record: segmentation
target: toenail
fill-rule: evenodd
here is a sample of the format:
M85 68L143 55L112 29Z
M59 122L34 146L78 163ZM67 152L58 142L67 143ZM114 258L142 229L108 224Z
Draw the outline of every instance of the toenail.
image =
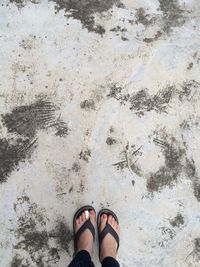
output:
M85 210L85 214L86 220L89 219L89 211L87 210Z

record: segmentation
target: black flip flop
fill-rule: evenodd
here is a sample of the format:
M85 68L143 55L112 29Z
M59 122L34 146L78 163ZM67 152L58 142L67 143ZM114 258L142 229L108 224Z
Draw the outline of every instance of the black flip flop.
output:
M117 223L119 224L119 221L117 215L112 211L108 209L103 209L99 211L97 219L98 230L99 244L99 255L100 253L100 248L103 240L108 233L112 235L116 241L117 245L116 251L118 251L119 247L119 236L116 232L112 227L111 225L107 223L105 227L101 232L100 229L100 219L103 214L106 214L108 217L109 215L113 216Z
M77 210L77 211L74 216L73 221L73 225L74 241L74 255L76 254L77 250L77 244L82 233L87 229L89 229L91 232L93 236L93 241L95 238L95 229L93 225L90 220L91 219L86 220L86 221L80 228L77 232L76 234L75 231L75 223L79 216L85 211L89 211L89 213L92 209L95 213L96 214L95 210L92 206L86 205L88 206L84 206Z

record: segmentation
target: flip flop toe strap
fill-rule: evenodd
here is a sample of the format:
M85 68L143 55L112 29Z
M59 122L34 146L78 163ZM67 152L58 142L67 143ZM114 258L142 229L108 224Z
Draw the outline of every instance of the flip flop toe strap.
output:
M107 224L103 230L99 235L99 243L101 244L103 240L107 234L111 234L114 238L116 240L117 246L117 251L119 247L119 237L115 230L114 230L110 224Z
M93 225L90 220L87 220L80 228L75 235L75 242L77 245L77 241L78 242L81 235L86 229L89 229L91 232L93 236L93 239L95 239L95 229Z

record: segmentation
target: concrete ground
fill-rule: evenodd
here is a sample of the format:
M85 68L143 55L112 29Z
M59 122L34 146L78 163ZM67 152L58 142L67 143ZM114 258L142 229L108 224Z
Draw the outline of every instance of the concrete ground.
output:
M72 217L77 208L84 204L92 204L98 210L103 207L109 207L118 214L121 226L121 242L118 257L122 267L197 267L200 263L200 67L200 2L196 0L71 0L1 0L0 11L0 175L0 267L66 267L70 261L73 253L72 226ZM96 242L94 254L95 266L100 266L98 262L98 251Z

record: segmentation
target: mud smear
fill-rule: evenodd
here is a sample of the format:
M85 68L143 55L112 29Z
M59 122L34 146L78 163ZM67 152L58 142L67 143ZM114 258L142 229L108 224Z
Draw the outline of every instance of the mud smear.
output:
M174 90L174 87L172 86L170 87L163 89L165 90L160 91L155 95L151 96L149 95L147 90L142 90L140 91L129 99L130 103L130 110L134 110L138 115L144 115L144 112L152 111L153 110L159 113L161 113L166 112L168 105L172 97L172 94Z
M85 161L85 162L89 162L89 158L91 157L91 151L92 150L88 149L84 151L82 151L80 152L79 157L81 159Z
M175 237L176 233L175 231L169 228L165 227L162 227L158 230L161 230L162 240L157 244L161 247L166 247L168 245L169 241L173 239Z
M109 97L114 98L122 104L124 104L128 103L129 105L130 110L132 110L139 116L143 116L145 112L153 111L153 110L159 113L163 113L163 112L167 113L168 104L169 104L172 98L173 94L175 90L174 86L169 86L158 92L157 94L153 95L149 95L148 91L147 89L143 89L138 92L137 93L132 95L128 94L124 94L121 87L117 87L115 84L114 86L112 86L108 95L106 96Z
M194 195L199 202L200 200L200 180L198 175L196 169L195 163L193 159L186 159L185 172L188 178L191 179L191 180L193 184L193 191Z
M56 229L49 233L49 238L54 238L59 246L66 251L67 251L68 254L70 254L69 247L70 249L70 244L73 239L73 234L72 232L66 225L63 221L58 221L55 227L55 228Z
M143 41L147 43L150 43L156 41L163 35L161 31L159 31L161 30L157 31L154 37L148 38L144 38Z
M158 113L166 113L173 98L177 98L176 99L181 102L190 101L198 101L199 95L200 83L194 80L189 80L177 85L169 85L164 88L160 90L154 95L150 95L147 88L141 90L134 94L125 93L123 88L118 86L115 84L110 87L110 91L107 95L108 98L113 98L120 102L121 105L126 105L139 116L143 116L147 112L154 111Z
M26 159L29 159L33 150L36 146L36 142L37 140L33 138L28 138L24 139L22 138L10 139L2 138L4 139L0 139L0 183L6 182L9 175L13 170L17 169L18 164Z
M148 14L146 14L145 10L142 8L140 8L136 10L136 15L135 13L136 21L137 25L139 23L144 24L142 25L147 26L151 25L155 22L155 18L150 17L150 15Z
M181 86L181 91L180 89L178 93L179 95L179 99L181 102L186 101L188 101L195 100L195 96L199 93L200 85L197 81L193 80L191 80L184 82Z
M69 254L69 245L72 239L72 233L62 220L56 222L53 230L49 232L46 228L46 223L47 219L44 215L44 211L39 208L36 203L31 202L28 196L24 195L18 199L14 207L15 212L20 214L23 209L27 211L23 215L18 215L18 225L17 229L13 229L18 242L14 247L16 254L12 260L11 265L12 267L17 266L15 267L30 266L31 261L37 266L45 266L50 263L55 264L59 261L60 257L60 251L66 250ZM51 247L49 242L53 240L57 243L56 247ZM26 258L22 257L20 259L20 253L22 252L24 256L23 250L26 252Z
M90 100L85 100L80 103L80 106L81 108L86 110L87 111L91 110L95 110L95 103L93 99L88 99Z
M117 26L109 30L112 32L115 32L116 33L116 37L117 36L121 35L121 40L126 41L128 41L128 38L125 37L125 32L126 34L127 30L126 28L119 27L121 26Z
M194 241L195 251L198 253L200 253L200 236L198 239L197 237Z
M162 30L166 33L169 33L172 29L174 27L178 27L182 26L185 22L184 14L182 9L180 7L177 0L159 0L160 5L160 9L163 13L163 19L164 25Z
M112 138L113 137L108 137L106 140L106 144L110 146L117 143L116 139Z
M70 130L68 126L65 122L58 120L54 126L53 126L55 129L56 130L55 135L61 137L65 137L69 135Z
M114 5L118 7L123 7L123 4L118 0L100 0L102 1L96 0L89 0L85 1L75 0L53 0L56 4L56 11L59 12L60 10L64 10L66 12L66 16L71 17L81 22L84 28L88 29L89 32L94 32L98 34L102 35L106 32L102 25L96 25L94 16L96 13L100 14L107 11L113 7Z
M78 173L80 172L81 168L80 164L78 162L74 162L71 169L73 172Z
M137 25L139 23L143 25L146 29L155 25L158 25L158 29L154 36L144 38L143 41L147 43L150 43L155 41L161 38L162 36L169 35L172 31L174 27L181 27L185 22L187 18L186 18L184 10L180 8L178 1L176 0L159 0L160 8L161 13L162 11L162 15L154 14L147 14L145 10L142 8L137 9L135 16Z
M194 160L187 157L186 151L183 143L178 142L173 136L170 136L165 133L161 133L162 138L154 138L153 140L155 144L160 146L162 152L165 159L165 164L159 168L159 170L150 174L147 183L147 188L149 192L158 192L167 187L173 187L181 176L183 176L192 181L193 189L193 193L196 199L200 202L200 182L199 177L197 173L195 164ZM180 216L176 219L181 219Z
M23 262L23 260L19 255L15 255L12 259L11 264L10 262L10 267L28 267L28 265L26 264L21 263Z
M130 95L129 94L125 94L121 91L123 91L123 88L118 86L115 84L110 87L110 91L107 95L108 98L113 98L120 102L120 104L124 104L128 102L130 97Z
M171 221L170 219L170 224L174 227L179 227L184 224L184 219L182 215L181 214L177 214L175 217L175 219L174 217Z
M60 120L56 114L59 108L53 104L49 102L40 100L33 104L14 108L11 113L6 114L2 116L2 121L3 125L7 127L8 132L16 135L16 137L11 138L7 138L0 139L0 183L5 182L10 173L15 169L16 169L20 162L30 158L34 148L37 146L37 131L42 129L55 128L55 135L63 137L68 135L69 130L66 124Z
M171 187L177 182L178 178L182 171L182 163L184 159L185 151L184 149L179 146L179 144L175 138L167 136L165 136L162 140L155 138L154 141L156 144L161 146L161 149L165 159L165 165L160 167L160 168L157 172L153 173L151 173L149 178L147 182L147 188L150 192L159 191L167 186Z
M45 101L37 101L37 102L31 105L22 106L14 108L12 112L4 115L2 115L2 120L3 124L7 127L8 131L12 133L16 133L19 135L25 136L30 138L36 135L37 130L41 129L45 129L52 126L56 126L57 120L56 114L55 113L58 109L55 105L49 102Z
M11 4L12 3L15 3L16 4L18 8L22 8L26 5L28 1L34 4L39 4L40 2L40 0L27 0L29 1L25 0L9 0Z

